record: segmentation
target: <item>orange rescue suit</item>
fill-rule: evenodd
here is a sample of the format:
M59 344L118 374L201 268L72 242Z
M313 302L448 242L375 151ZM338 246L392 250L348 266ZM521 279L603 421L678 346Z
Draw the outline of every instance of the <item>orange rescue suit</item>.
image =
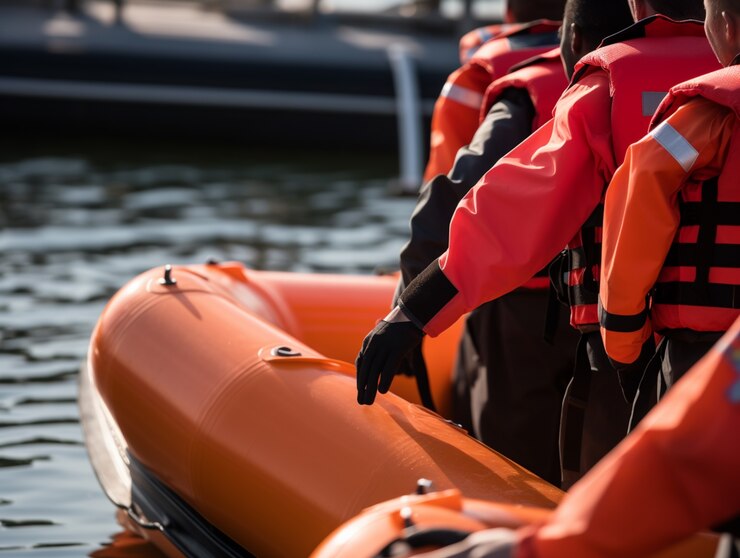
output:
M699 22L674 22L661 16L653 16L609 38L619 42L597 49L576 68L576 77L556 105L553 118L498 162L460 202L451 221L449 249L438 259L438 270L428 268L435 277L440 270L442 277L432 282L446 285L443 296L436 294L434 301L420 290L410 289L400 298L407 310L418 318L427 333L437 336L463 314L522 285L568 244L575 249L582 241L581 230L600 204L605 189L622 159L629 142L638 140L647 130L655 94L691 77L716 69L718 65ZM571 301L571 323L576 327L598 328L597 289L586 283L588 299ZM568 276L577 293L587 265L574 266ZM598 258L594 258L591 276L598 278ZM600 224L593 229L594 238L600 240Z
M641 30L644 38L634 38L594 51L581 60L582 67L573 78L576 83L585 74L599 68L607 72L612 93L612 147L616 163L620 164L624 159L628 146L642 137L647 131L653 113L670 88L678 82L718 68L718 63L700 25L684 25L679 37L675 23L665 18L656 18L639 23L625 31L622 35L638 37ZM577 236L569 242L567 291L571 309L571 324L581 329L594 329L599 322L597 310L603 212L603 206L600 202ZM633 65L642 64L642 72L634 72Z
M500 33L480 47L467 62L449 76L435 104L432 119L430 154L424 176L425 183L438 174L447 174L453 165L458 150L470 142L479 124L479 116L486 89L492 82L506 74L515 64L552 49L557 43L558 22L540 20L529 24L517 25Z
M502 23L488 25L476 28L466 33L459 41L459 56L461 65L467 63L481 46L489 41L519 25L510 23Z
M727 520L740 513L740 446L737 442L737 433L740 429L740 321L736 322L715 347L663 398L659 404L640 424L638 428L571 489L549 520L541 526L524 531L513 558L551 558L568 556L583 558L611 558L648 555L696 532Z
M740 151L740 66L735 65L689 81L673 88L653 119L650 134L629 148L624 164L617 172L606 194L600 317L605 348L610 357L617 362L628 363L636 359L643 341L654 331L682 329L710 332L725 331L740 314Z

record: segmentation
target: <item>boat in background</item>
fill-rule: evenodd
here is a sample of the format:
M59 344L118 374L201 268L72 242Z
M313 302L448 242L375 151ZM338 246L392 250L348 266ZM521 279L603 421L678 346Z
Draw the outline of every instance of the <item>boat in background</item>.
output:
M483 21L472 18L451 19L433 11L402 16L404 7L379 13L322 9L318 1L303 2L304 7L288 9L275 2L252 0L128 0L5 1L0 3L0 112L5 135L83 135L139 138L143 137L215 139L269 147L399 150L402 181L419 183L427 144L433 105L449 73L458 66L458 39L463 32Z
M564 493L474 439L454 423L420 406L412 379L397 376L391 393L379 397L373 406L357 406L354 367L351 363L364 335L387 310L397 279L393 276L348 276L250 271L236 263L155 268L131 280L109 301L92 335L87 362L80 375L80 408L86 443L95 472L108 497L121 509L121 523L150 540L169 557L301 557L375 557L398 541L410 546L443 546L479 529L495 526L516 526L543 520ZM425 338L423 346L433 397L442 414L449 412L451 371L461 330L460 323L435 339ZM697 538L659 556L675 558L713 556L716 538Z

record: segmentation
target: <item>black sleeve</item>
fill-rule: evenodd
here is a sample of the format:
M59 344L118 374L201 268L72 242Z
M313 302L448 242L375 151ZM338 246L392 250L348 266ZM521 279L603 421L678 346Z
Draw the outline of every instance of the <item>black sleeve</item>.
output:
M499 159L531 134L534 108L527 92L522 89L511 88L505 91L499 101L495 103L476 132L470 144L458 150L454 165L448 175L438 175L422 186L418 202L410 221L411 237L401 252L400 263L403 284L407 285L432 262L448 249L448 231L452 216L460 200Z

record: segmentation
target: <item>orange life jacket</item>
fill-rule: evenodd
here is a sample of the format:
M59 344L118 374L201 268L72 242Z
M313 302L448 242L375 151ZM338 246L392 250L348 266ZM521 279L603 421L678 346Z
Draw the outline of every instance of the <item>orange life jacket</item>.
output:
M659 330L686 328L698 331L726 331L740 314L740 155L740 121L735 126L730 142L727 158L720 175L703 182L690 182L683 187L679 197L680 225L655 287L651 313L654 329ZM673 87L650 125L654 128L690 99L699 96L731 109L740 119L740 66L731 66Z
M557 30L560 23L542 20L514 27L497 36L480 47L470 60L450 75L435 104L432 120L430 155L424 175L425 182L439 174L446 174L452 167L458 150L469 143L479 124L479 113L486 89L492 82L506 74L515 64L552 49L557 43Z
M556 48L514 66L509 74L491 83L485 93L479 116L481 123L491 108L507 88L521 88L527 91L535 109L535 117L532 127L533 131L552 118L552 112L557 101L567 85L567 80L560 55L560 49Z
M628 146L647 134L652 115L671 87L690 78L716 70L719 65L706 38L701 22L695 21L676 22L663 16L654 16L645 19L605 40L602 47L585 56L576 67L571 86L591 71L605 71L609 77L612 100L612 135L615 160L619 165L623 160ZM598 285L603 215L603 196L602 201L568 246L568 263L567 286L572 326L579 327L598 325Z
M460 63L464 64L469 61L475 53L482 45L501 34L519 26L516 24L502 23L489 25L476 28L466 33L459 41L459 53Z

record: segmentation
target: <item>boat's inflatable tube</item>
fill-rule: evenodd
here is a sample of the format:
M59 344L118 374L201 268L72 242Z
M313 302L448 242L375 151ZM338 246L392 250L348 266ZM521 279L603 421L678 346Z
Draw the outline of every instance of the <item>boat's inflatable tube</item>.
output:
M562 497L560 491L481 444L444 419L393 394L380 397L373 406L357 406L353 366L336 358L351 359L376 318L386 313L395 282L394 278L321 276L246 272L240 265L176 267L167 281L161 268L143 274L126 285L108 304L93 334L87 365L92 391L116 424L132 457L208 521L249 552L261 557L306 557L332 531L367 507L415 490L418 478L428 478L437 490L457 489L465 496L507 504L551 508ZM440 386L434 367L450 370L456 339L429 340L425 352L432 369L433 386Z
M457 542L473 531L499 527L514 528L545 521L552 510L536 509L465 498L455 489L420 495L405 496L373 506L340 527L317 548L310 558L369 558L404 557ZM715 534L704 533L692 536L660 552L650 554L650 558L719 558L717 551L719 537Z

